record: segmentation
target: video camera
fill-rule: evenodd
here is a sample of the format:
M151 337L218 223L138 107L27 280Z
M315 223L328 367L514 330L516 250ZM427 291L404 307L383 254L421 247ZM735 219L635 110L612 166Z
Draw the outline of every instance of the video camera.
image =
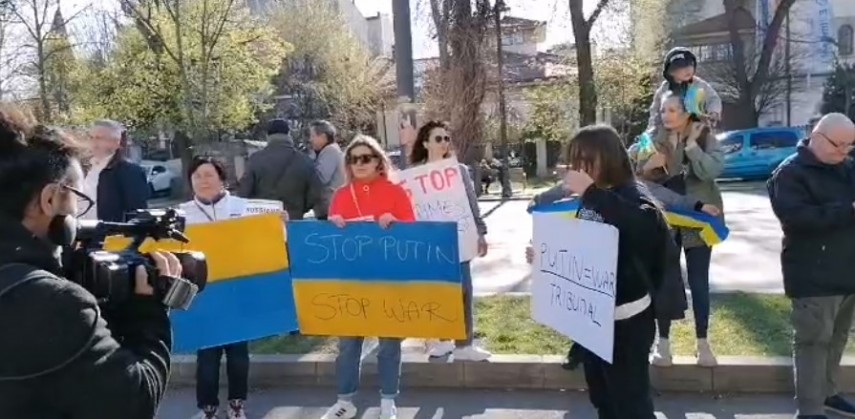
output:
M185 219L181 213L174 209L161 210L140 210L130 216L127 223L79 220L76 242L72 249L65 249L63 255L67 278L81 285L93 294L101 305L114 306L122 303L134 294L136 268L141 265L146 268L150 284L154 289L154 295L167 307L184 310L189 308L195 296L205 288L207 281L207 265L204 254L197 252L173 252L182 265L182 278L167 278L159 275L151 256L140 254L139 249L148 237L157 240L170 239L185 243L190 242L184 234ZM103 250L104 240L109 236L121 236L131 238L131 243L120 252L110 252Z

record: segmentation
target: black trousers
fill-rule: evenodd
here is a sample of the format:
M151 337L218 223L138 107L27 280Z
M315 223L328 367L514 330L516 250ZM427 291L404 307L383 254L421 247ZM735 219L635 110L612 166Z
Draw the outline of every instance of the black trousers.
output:
M649 352L654 339L655 326L653 309L652 305L644 312L632 318L615 322L615 331L613 363L609 364L589 351L584 357L584 369L590 400L598 412L599 419L655 419L650 383L649 366Z
M233 344L201 350L197 352L196 390L197 398L197 404L200 409L207 406L219 406L218 397L221 359L225 352L228 383L228 400L246 400L248 392L249 358L248 341Z

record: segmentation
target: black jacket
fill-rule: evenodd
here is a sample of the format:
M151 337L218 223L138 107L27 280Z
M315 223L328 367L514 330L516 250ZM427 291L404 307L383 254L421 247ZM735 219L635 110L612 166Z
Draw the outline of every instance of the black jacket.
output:
M808 139L799 144L795 154L783 162L775 171L767 184L773 210L780 222L784 233L781 262L786 295L793 298L855 294L855 207L855 163L851 158L838 165L828 165L818 161L807 145Z
M125 214L141 209L146 209L151 190L148 184L144 170L138 165L126 160L118 152L102 171L99 176L97 191L97 212L99 219L106 221L117 222L125 221Z
M29 271L34 279L22 283L0 297L0 416L4 419L151 419L155 414L156 408L165 390L170 366L171 331L166 309L152 298L135 297L124 304L106 321L101 317L94 297L83 288L60 277L60 266L52 246L31 234L17 221L0 218L0 266L7 265L7 269L0 271L0 291ZM30 269L9 263L26 264L39 270Z
M666 245L671 238L669 228L660 209L654 206L652 198L646 195L642 186L632 181L631 184L608 190L592 186L583 194L579 218L601 218L602 222L615 226L619 231L618 265L617 272L616 306L643 298L647 293L654 297L666 273L669 250Z
M322 199L323 186L312 159L304 153L297 150L290 136L280 134L270 135L267 147L253 154L249 159L246 171L240 181L238 192L239 197L274 200L281 201L291 220L301 220L307 212L315 207Z

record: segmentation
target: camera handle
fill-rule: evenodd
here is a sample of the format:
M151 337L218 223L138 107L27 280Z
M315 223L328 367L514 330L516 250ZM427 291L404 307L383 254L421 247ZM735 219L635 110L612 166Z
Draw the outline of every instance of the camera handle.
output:
M160 276L157 280L164 281L170 285L163 296L162 303L171 309L186 310L190 307L198 292L198 286L187 279L174 277Z

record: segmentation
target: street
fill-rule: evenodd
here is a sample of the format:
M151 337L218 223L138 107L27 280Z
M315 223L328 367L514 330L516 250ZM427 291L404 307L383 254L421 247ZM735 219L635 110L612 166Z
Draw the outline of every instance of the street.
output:
M714 249L711 271L711 291L716 292L742 291L756 293L783 293L779 259L781 244L781 231L777 220L771 210L764 183L760 182L746 183L726 183L721 185L724 197L724 210L727 224L730 229L730 237ZM532 227L531 217L526 214L527 201L507 201L503 202L481 202L481 210L488 223L490 252L487 257L473 262L473 276L476 292L486 293L529 292L530 268L525 262L524 251L531 235Z
M597 418L584 392L474 390L453 390L404 389L398 401L399 419L441 419L464 418L505 419L517 418L532 419L580 419ZM747 397L729 397L717 398L711 395L691 394L670 394L656 398L657 419L790 419L793 415L793 404L791 395L754 395ZM293 388L258 391L250 395L247 410L249 419L318 419L335 400L334 388ZM168 393L160 410L159 419L189 419L196 411L193 389L180 389ZM356 418L377 418L379 414L378 401L373 389L367 389L356 399L361 415Z

